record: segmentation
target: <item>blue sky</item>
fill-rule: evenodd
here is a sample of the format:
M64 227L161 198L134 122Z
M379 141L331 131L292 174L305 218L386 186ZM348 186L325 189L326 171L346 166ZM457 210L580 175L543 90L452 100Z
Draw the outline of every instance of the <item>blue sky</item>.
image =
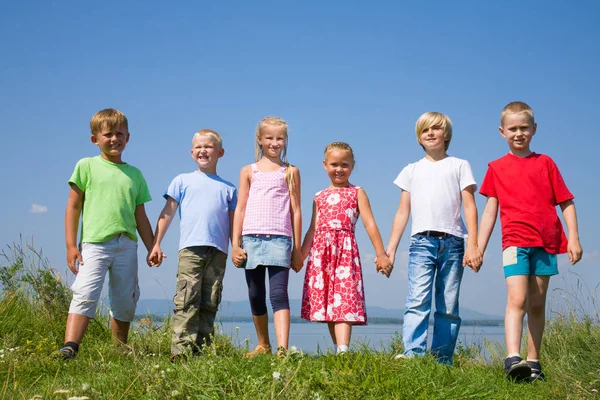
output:
M597 24L600 8L597 2L560 3L507 1L411 2L273 2L176 2L88 2L66 1L58 2L11 2L4 5L0 18L2 148L0 163L3 186L0 211L0 245L16 242L21 234L41 249L58 271L66 273L63 218L68 192L67 181L78 159L99 154L89 139L89 118L101 108L116 107L128 116L132 135L123 159L143 170L154 200L146 206L153 227L164 202L161 195L175 175L196 169L189 153L192 134L203 127L217 130L224 138L225 155L218 164L219 174L237 185L240 167L253 161L253 137L256 124L265 114L284 117L290 125L288 157L301 170L305 229L310 221L312 195L329 184L321 163L323 147L331 141L348 141L355 150L357 164L351 181L367 190L382 235L387 243L400 192L392 182L403 166L424 156L413 134L414 121L426 110L448 113L455 127L449 154L469 160L479 184L489 162L507 153L507 145L497 131L501 108L510 101L523 100L533 107L539 127L531 148L554 158L576 199L584 258L573 270L561 257L561 276L552 280L552 288L569 288L583 281L593 290L600 281L600 245L596 239L600 219L596 204L600 191L596 158L600 142L596 120L600 103L600 29ZM502 315L506 293L501 267L500 232L497 225L481 273L465 272L460 304L477 311ZM402 309L406 292L406 255L399 254L391 280L374 273L371 244L361 224L356 231L364 264L366 296L368 304ZM179 224L173 224L162 246L170 258L157 270L140 263L142 298L170 298L174 295ZM246 299L244 274L230 265L225 281L224 300ZM290 297L300 298L303 272L290 279ZM409 242L404 237L398 251L406 252ZM478 211L483 211L484 198L477 194ZM562 302L559 291L553 291L556 303Z

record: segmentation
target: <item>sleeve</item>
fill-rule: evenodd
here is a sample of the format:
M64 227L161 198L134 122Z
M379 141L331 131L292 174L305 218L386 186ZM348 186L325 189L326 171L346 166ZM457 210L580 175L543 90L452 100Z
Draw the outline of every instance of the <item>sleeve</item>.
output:
M170 197L180 204L183 197L184 196L182 188L183 188L183 184L181 176L176 176L171 182L163 196L166 200Z
M139 175L139 187L138 194L136 198L136 206L138 206L145 203L150 201L151 197L147 183L140 170Z
M89 181L89 164L87 159L80 159L77 163L73 172L68 182L70 186L71 185L76 185L81 191L85 193L88 181Z
M574 197L567 187L557 166L552 159L548 156L547 161L550 182L552 187L556 206L563 202L574 199Z
M477 184L473 175L472 170L468 161L464 160L463 161L460 166L459 171L459 183L461 191L464 190L470 186L474 186L474 190L477 190Z
M393 183L400 188L405 191L410 192L411 190L412 173L414 169L414 164L410 164L404 168L399 174Z
M234 187L232 187L230 191L229 210L230 211L231 211L235 210L237 203L237 189Z
M493 197L497 198L496 186L495 181L495 174L492 167L488 163L488 168L479 192L483 195L487 197Z

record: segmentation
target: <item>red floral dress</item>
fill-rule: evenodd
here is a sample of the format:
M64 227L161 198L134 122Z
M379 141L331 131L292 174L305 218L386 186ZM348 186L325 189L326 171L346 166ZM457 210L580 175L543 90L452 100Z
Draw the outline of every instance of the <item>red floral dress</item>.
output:
M302 302L301 317L310 321L331 322L352 322L357 325L366 325L367 320L360 258L354 232L356 222L358 218L358 195L359 187L349 185L342 188L329 188L319 192L315 196L317 211L316 228L305 276Z

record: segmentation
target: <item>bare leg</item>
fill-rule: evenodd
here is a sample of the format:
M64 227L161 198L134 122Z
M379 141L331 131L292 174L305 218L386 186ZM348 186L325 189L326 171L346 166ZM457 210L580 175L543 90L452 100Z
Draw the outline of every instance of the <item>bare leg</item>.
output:
M527 304L528 281L529 277L526 275L514 275L506 278L508 291L508 295L505 319L505 326L506 346L508 355L520 353L521 340L523 325L523 319L525 315Z
M338 346L342 345L349 346L351 335L352 328L352 324L345 322L335 322L335 331L336 343Z
M333 342L334 346L337 346L337 343L335 333L335 322L327 322L329 332Z
M127 342L129 329L130 327L130 322L126 322L118 320L112 317L111 318L111 325L112 337L116 344L126 344Z
M290 309L282 309L274 312L274 323L277 340L277 345L279 349L281 347L287 350L288 348L290 325Z
M80 344L88 326L90 318L82 315L73 313L69 313L68 316L65 335L65 343L72 342Z
M531 360L538 360L539 357L545 323L545 311L546 297L550 276L535 276L531 275L529 278L529 297L527 310L528 322L528 354L527 358Z
M268 328L268 314L260 315L259 316L253 315L253 319L257 335L258 344L265 347L270 346L270 342Z

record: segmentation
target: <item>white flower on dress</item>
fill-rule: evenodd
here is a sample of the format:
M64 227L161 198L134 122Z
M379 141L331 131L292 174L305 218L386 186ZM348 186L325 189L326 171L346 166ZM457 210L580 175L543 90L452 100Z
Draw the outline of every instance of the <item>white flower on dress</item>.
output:
M357 290L360 294L362 291L362 280L359 279L357 283Z
M321 258L319 253L315 250L311 256L312 258L312 262L315 267L320 267L321 265Z
M336 270L336 275L338 279L347 279L350 275L350 267L348 266L339 266Z
M337 246L336 246L332 244L331 247L331 251L332 255L335 255L333 256L337 255Z
M320 271L316 278L314 284L314 288L318 289L320 290L324 288L324 284L323 273L321 272Z
M354 260L355 265L360 266L360 259L359 257L355 257Z
M328 246L331 244L331 236L329 232L328 231L325 235L325 245Z
M334 317L333 316L333 308L331 304L329 304L327 308L327 316L330 318Z
M342 224L340 220L336 219L332 219L329 223L330 228L335 229L340 229L342 228Z
M348 321L356 321L356 314L354 313L348 313L345 315L345 319Z
M345 210L345 214L350 218L352 223L354 224L355 223L357 219L357 215L355 210L351 208L349 208Z
M340 197L339 193L333 193L329 195L326 200L329 205L334 205L340 202Z
M311 276L309 279L309 287L312 287L314 283L314 276Z
M344 238L343 249L346 250L350 250L352 249L352 245L351 236L350 238L349 236Z
M339 307L341 305L342 301L342 297L339 293L335 293L337 294L334 294L334 300L333 307Z
M333 266L331 264L327 264L324 269L324 271L329 277L332 274L333 270Z
M319 309L321 310L316 311L313 315L313 319L319 321L324 321L325 319L324 312L325 314L325 309L323 308Z

